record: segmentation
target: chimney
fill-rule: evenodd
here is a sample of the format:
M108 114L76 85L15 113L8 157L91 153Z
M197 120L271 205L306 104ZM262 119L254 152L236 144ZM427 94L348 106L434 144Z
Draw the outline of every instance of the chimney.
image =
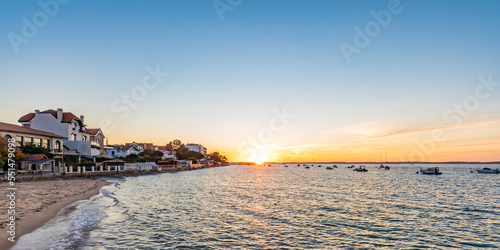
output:
M25 123L21 125L23 126L21 127L26 128L31 128L31 127L30 123Z
M85 125L84 120L84 116L82 115L81 114L80 119L82 123L82 125Z
M39 114L40 112L40 110L35 110L35 114Z
M58 108L57 111L57 119L60 121L62 121L63 117L63 110L62 108Z

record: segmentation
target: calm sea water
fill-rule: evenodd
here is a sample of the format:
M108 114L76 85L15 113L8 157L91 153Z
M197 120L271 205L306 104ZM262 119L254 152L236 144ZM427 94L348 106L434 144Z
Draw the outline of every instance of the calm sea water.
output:
M430 176L415 174L422 166L392 166L392 170L380 170L371 165L367 165L368 173L354 172L342 165L332 171L315 165L309 169L290 164L286 169L283 165L263 166L233 166L185 172L128 178L102 189L100 194L89 201L75 205L78 212L64 213L59 217L70 217L68 229L57 240L46 243L53 249L67 248L88 249L172 249L176 248L199 249L286 249L385 248L412 249L425 247L443 249L500 248L500 175L470 173L471 168L500 166L438 165L444 175ZM37 230L40 239L45 234L54 234L48 226L44 231Z

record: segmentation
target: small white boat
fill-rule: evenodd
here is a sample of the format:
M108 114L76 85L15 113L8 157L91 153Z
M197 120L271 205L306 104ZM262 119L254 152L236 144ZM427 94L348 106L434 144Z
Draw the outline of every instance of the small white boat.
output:
M498 174L500 173L500 170L498 169L493 170L493 169L488 168L485 168L481 169L477 169L475 170L479 173L483 173Z
M422 174L433 175L439 175L443 174L438 170L440 169L436 167L432 167L430 168L420 169L420 171Z

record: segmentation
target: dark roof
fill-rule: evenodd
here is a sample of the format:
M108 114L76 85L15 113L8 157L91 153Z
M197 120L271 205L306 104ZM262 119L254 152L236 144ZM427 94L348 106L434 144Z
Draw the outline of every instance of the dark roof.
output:
M72 113L70 112L63 112L62 122L70 122L74 119L80 120L79 118ZM35 117L36 114L34 113L30 113L21 117L18 121L21 122L28 122ZM59 118L57 116L57 111L52 109L44 111L38 113L42 114L45 113L49 113L53 115L55 118Z
M66 138L52 133L48 132L24 127L16 125L0 122L0 131L10 132L23 133L32 135L36 135L52 137L57 138Z

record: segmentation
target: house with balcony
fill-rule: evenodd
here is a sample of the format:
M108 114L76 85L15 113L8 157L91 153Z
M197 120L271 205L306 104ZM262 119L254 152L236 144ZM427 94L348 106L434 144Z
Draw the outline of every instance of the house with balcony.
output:
M187 145L186 143L186 148L187 148L192 151L198 152L202 154L206 157L207 153L207 148L203 146L200 144L188 143Z
M77 117L77 116L70 112L65 112L60 108L56 110L51 109L45 111L35 110L35 112L24 115L19 120L23 127L49 132L65 138L64 141L65 154L76 154L82 157L91 159L92 157L90 137L91 137L91 132L87 131L86 125L84 123L84 116Z
M64 140L67 138L53 133L12 124L0 122L0 136L9 139L15 139L17 147L21 147L21 145L29 144L33 144L39 146L50 149L51 154L54 154L54 166L59 166L62 162L63 151L64 145Z
M99 128L94 129L88 128L87 131L90 132L91 153L92 156L102 156L107 155L107 149L105 148L104 141L105 137L101 129Z

